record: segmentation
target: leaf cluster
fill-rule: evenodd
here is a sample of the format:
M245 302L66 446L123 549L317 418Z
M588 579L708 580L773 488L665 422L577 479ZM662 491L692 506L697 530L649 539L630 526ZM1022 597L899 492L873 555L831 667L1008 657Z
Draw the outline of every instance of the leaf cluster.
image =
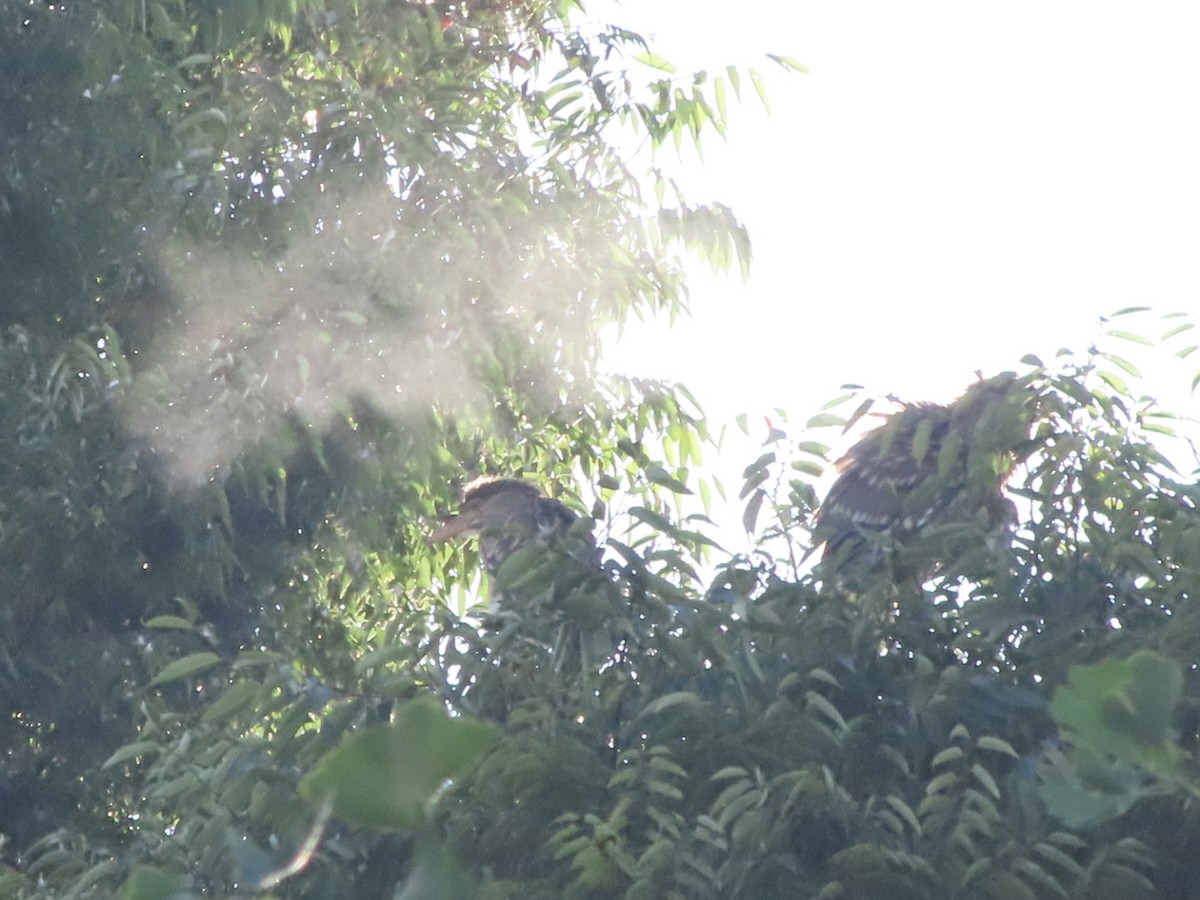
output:
M712 487L695 473L711 443L704 414L682 386L594 378L600 329L634 314L686 305L677 251L696 248L721 265L749 262L747 235L723 206L697 207L659 178L653 206L611 138L624 122L660 144L722 130L740 74L680 79L635 34L577 28L575 4L528 1L35 3L0 4L0 562L0 897L216 896L565 898L1188 897L1195 882L1196 709L1197 488L1156 449L1170 421L1129 387L1138 367L1105 345L1051 367L1030 361L1028 417L980 417L962 488L977 501L1007 447L1017 522L1001 535L982 526L975 501L950 506L955 519L888 548L909 561L849 590L813 574L807 558L832 406L794 443L781 426L746 473L744 525L762 539L750 556L724 559L708 519ZM491 586L480 586L472 547L430 548L422 538L470 475L530 477L585 516L563 545L514 555ZM494 588L507 602L488 616L475 601ZM1191 323L1174 319L1163 341L1187 340Z

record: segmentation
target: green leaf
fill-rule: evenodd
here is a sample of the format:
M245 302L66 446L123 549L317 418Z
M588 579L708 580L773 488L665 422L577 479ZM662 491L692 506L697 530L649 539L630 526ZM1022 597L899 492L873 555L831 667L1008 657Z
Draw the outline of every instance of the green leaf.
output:
M202 129L206 127L215 126L223 130L228 127L229 122L227 116L220 108L211 107L189 114L181 118L174 131L177 135L192 129Z
M781 66L796 72L803 73L808 73L809 69L797 61L790 57L781 55L768 53L767 57Z
M855 389L837 396L831 399L822 405L821 410L826 411L834 408L842 404L859 396L857 387ZM874 403L874 398L868 398L862 402L869 405ZM842 385L845 388L850 386Z
M202 718L206 722L216 721L227 716L236 714L252 706L262 686L253 681L243 680L228 686L222 693L205 711Z
M363 314L350 310L342 310L337 313L337 317L356 326L363 327L369 325L369 320Z
M845 730L846 726L845 720L838 709L826 698L816 691L808 691L806 695L806 711L816 710L836 725L839 730Z
M184 657L169 664L150 681L149 686L156 686L167 682L184 679L204 671L220 662L220 658L217 654L210 652L198 652Z
M827 413L823 413L812 417L805 423L805 428L813 428L835 426L842 426L846 425L846 420L839 416Z
M740 766L726 766L710 776L713 781L727 780L735 778L746 778L750 775L746 769Z
M435 699L423 698L409 702L395 713L392 724L363 729L321 758L315 769L301 780L300 794L315 805L332 796L334 815L349 822L381 830L410 831L427 821L428 808L446 783L460 774L492 740L492 730L487 724L464 718L451 718Z
M770 109L766 89L760 74L756 69L750 68L748 71L752 84L765 110L769 113Z
M126 761L147 755L162 752L164 748L160 743L153 741L141 741L122 746L105 760L100 768L108 768Z
M922 831L919 820L911 807L900 798L893 795L884 796L884 802L893 809L915 834L920 835Z
M1114 373L1101 370L1097 372L1097 376L1119 394L1129 396L1130 392L1128 387L1124 380Z
M728 66L726 69L726 73L733 89L736 97L740 98L740 74L735 66Z
M795 444L794 448L796 452L808 454L824 460L830 449L829 446L823 443L814 441L800 441Z
M769 465L775 462L776 458L776 453L772 451L762 455L743 470L742 477L748 479L761 474ZM746 496L744 492L742 496Z
M756 489L750 497L746 504L743 514L742 520L745 531L750 534L754 534L758 516L763 503L766 498L766 494L760 489Z
M1019 758L1019 756L1013 747L1007 742L997 737L989 736L981 736L977 742L977 746L981 749L1005 754L1015 759Z
M714 81L714 98L719 120L723 123L727 121L726 96L725 80L718 77Z
M121 888L120 900L171 900L182 895L183 889L183 878L177 873L171 872L163 868L145 865L138 865Z
M964 755L964 749L952 746L944 749L935 755L931 762L931 767L936 770L949 763L959 761Z
M1130 375L1134 377L1140 378L1141 374L1137 368L1130 362L1114 354L1102 351L1099 355L1113 363Z
M395 900L461 900L474 896L474 886L471 879L450 849L427 835L417 843L404 885L395 896Z
M1048 861L1067 873L1073 878L1082 879L1087 871L1069 855L1049 841L1041 841L1034 846L1032 852Z
M677 71L675 66L661 56L649 51L645 51L634 55L633 59L655 69L671 74Z
M991 773L979 763L976 763L971 766L971 771L977 782L981 785L995 798L999 799L1000 795L999 787Z
M1124 714L1121 720L1140 743L1161 744L1171 739L1173 732L1171 727L1177 707L1182 698L1183 672L1178 662L1162 655L1148 651L1142 651L1133 655L1129 660L1132 679L1125 688L1125 701L1119 705Z
M692 494L690 488L683 482L674 477L664 468L660 465L652 463L646 467L646 477L653 483L667 488L676 494Z
M686 705L704 706L703 701L695 693L687 691L679 691L666 694L647 704L635 718L639 720L643 718L655 715L675 706Z
M927 795L934 795L955 787L958 785L960 780L959 775L956 771L949 771L936 776L927 783L925 790Z
M1177 431L1172 427L1150 419L1143 421L1142 426L1145 431L1153 433L1160 434L1170 437L1177 437Z
M1067 684L1056 691L1049 711L1077 744L1083 744L1095 752L1138 763L1154 771L1171 770L1175 756L1170 727L1182 693L1182 672L1176 661L1149 651L1140 651L1127 659L1114 659L1088 666L1077 666L1070 669Z
M1164 332L1161 339L1165 341L1195 328L1195 323L1187 322L1174 327Z
M1108 334L1117 338L1139 344L1145 346L1154 346L1154 342L1145 337L1131 332L1120 330L1109 330Z
M633 517L649 525L659 531L666 534L670 534L674 532L674 527L668 519L663 515L657 512L644 507L637 506L630 508L629 513Z

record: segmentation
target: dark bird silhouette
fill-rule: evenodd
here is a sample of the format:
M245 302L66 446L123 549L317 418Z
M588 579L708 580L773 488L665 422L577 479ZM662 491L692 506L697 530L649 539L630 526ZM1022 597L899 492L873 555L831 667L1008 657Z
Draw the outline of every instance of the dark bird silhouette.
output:
M826 544L821 567L849 586L865 573L886 571L896 576L899 549L939 526L956 526L991 534L1015 520L1015 509L1004 495L1004 486L1015 465L1029 454L1033 401L1027 380L1005 373L972 385L961 397L947 405L922 403L908 404L858 441L837 464L839 474L818 511L813 541ZM915 568L928 574L930 560L925 558Z
M547 497L533 484L515 479L493 479L483 478L473 482L466 487L460 509L430 535L429 540L436 544L461 536L478 538L479 554L483 566L493 580L493 606L497 599L494 586L503 564L521 549L531 546L560 546L580 517L560 502Z

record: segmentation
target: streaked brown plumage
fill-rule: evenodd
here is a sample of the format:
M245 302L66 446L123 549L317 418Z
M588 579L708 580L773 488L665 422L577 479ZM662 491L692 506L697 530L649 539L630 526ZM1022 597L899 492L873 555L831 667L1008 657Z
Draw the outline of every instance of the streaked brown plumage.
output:
M857 442L838 463L839 475L819 509L813 540L825 543L823 562L841 576L851 570L876 567L885 551L914 538L931 525L969 522L991 531L1008 524L1014 509L1003 493L1004 484L1029 440L1031 398L1025 382L1009 372L977 383L951 404L909 404Z
M551 545L564 537L578 516L561 503L545 496L531 483L514 479L485 479L477 479L466 487L460 510L431 534L429 540L435 544L461 536L478 538L480 558L489 575L495 577L506 560L521 547L534 540Z

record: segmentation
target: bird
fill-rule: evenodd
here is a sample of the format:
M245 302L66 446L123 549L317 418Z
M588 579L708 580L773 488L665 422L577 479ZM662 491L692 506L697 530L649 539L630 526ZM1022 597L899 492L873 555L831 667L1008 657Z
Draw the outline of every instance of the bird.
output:
M961 525L992 533L1009 525L1015 518L1015 508L1004 494L1004 486L1017 463L1030 454L1033 399L1028 380L1007 372L971 385L963 395L949 404L907 403L879 427L865 434L835 465L839 473L818 510L813 531L814 545L825 544L821 568L845 583L868 572L895 574L896 550L939 525ZM926 576L929 572L926 559L918 568Z
M466 486L459 510L431 533L428 539L431 543L442 543L458 537L477 538L480 559L494 585L506 561L526 547L545 547L562 545L580 517L561 502L547 497L532 483L518 479L485 477L477 479ZM497 596L493 592L493 606Z

